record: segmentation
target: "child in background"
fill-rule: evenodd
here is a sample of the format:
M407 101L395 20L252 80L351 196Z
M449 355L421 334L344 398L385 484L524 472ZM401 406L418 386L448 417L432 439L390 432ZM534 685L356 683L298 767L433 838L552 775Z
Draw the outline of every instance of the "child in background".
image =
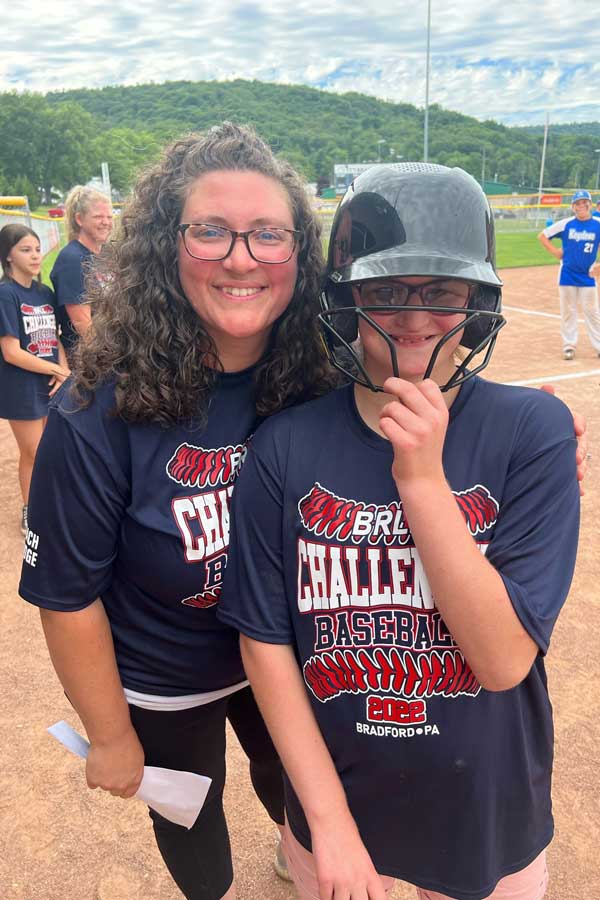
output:
M0 417L8 420L19 448L19 479L23 502L21 529L24 535L27 529L27 507L33 462L46 420L49 399L69 374L65 354L57 334L53 292L39 281L42 258L39 239L36 233L28 227L20 224L9 224L0 229L0 263L3 273L0 285Z

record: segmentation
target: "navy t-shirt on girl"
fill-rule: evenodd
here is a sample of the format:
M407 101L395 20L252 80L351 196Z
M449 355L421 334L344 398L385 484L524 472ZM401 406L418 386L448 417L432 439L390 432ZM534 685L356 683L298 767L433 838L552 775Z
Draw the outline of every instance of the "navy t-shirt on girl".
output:
M58 363L58 344L53 291L35 281L27 288L8 278L0 283L0 337L11 336L18 339L21 348L51 363ZM32 372L6 362L0 353L0 418L12 420L32 420L45 417L48 412L50 375Z
M481 900L492 892L499 879L527 866L550 841L553 828L550 793L553 746L552 719L543 660L558 613L569 590L577 546L579 504L572 416L560 401L537 390L503 386L475 378L465 384L453 404L443 452L444 472L473 539L502 577L515 613L541 651L527 677L513 689L496 693L482 689L440 615L391 474L393 455L390 443L368 428L356 410L352 386L268 419L253 438L233 497L230 553L218 618L259 642L294 645L310 703L348 797L349 805L377 871L462 900ZM298 840L310 850L310 830L290 782L285 785L288 822Z

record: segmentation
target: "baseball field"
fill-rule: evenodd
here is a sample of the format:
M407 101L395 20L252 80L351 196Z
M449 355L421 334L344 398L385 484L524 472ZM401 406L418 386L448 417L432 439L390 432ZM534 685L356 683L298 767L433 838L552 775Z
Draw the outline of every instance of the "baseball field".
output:
M23 541L18 527L21 503L18 490L16 447L6 422L0 420L0 471L4 500L0 531L0 666L3 697L0 726L3 755L0 779L0 900L176 900L180 895L165 871L154 843L146 808L138 801L123 801L86 788L82 763L47 735L46 728L61 718L81 728L55 677L42 638L37 610L19 599L17 592ZM561 358L555 266L505 270L504 303L508 325L501 333L487 377L507 382L554 383L560 398L587 417L591 454L582 505L582 524L578 563L572 590L557 625L548 657L549 684L555 712L556 750L554 789L556 836L548 851L551 879L547 900L597 900L600 896L599 846L600 842L600 730L597 675L600 626L600 555L598 532L600 517L600 361L582 332L576 359L566 363ZM252 793L242 754L232 735L228 753L227 811L232 837L239 900L293 900L294 888L278 879L271 866L277 836ZM397 884L389 900L408 900L415 895L410 885ZM457 825L448 818L448 829Z

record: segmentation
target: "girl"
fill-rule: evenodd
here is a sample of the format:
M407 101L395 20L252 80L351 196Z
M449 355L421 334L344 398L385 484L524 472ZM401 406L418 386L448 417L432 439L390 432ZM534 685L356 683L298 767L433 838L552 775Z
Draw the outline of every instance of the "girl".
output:
M29 227L19 224L9 224L0 229L0 263L3 274L0 285L0 417L8 420L19 449L19 479L23 502L21 529L26 534L29 491L34 459L46 420L49 401L69 373L63 348L58 338L54 310L54 297L51 290L40 283L39 277L42 259L39 238Z
M576 554L578 501L572 417L558 400L541 392L489 383L473 374L487 363L500 326L500 281L494 267L493 219L480 185L460 169L403 163L361 174L343 200L333 226L321 322L333 362L355 383L270 420L253 439L235 492L231 549L219 619L239 629L245 669L286 770L287 861L302 900L383 900L395 877L415 884L420 900L541 900L547 883L544 850L551 838L552 721L543 660L557 615L568 592Z

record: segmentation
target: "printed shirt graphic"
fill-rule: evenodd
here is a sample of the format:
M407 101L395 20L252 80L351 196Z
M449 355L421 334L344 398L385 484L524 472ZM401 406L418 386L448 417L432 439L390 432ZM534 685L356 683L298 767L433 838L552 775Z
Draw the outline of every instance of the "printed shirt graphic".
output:
M560 268L559 284L567 286L593 286L597 283L589 274L589 269L596 261L600 244L600 219L593 216L583 222L575 217L561 219L545 229L543 233L548 239L557 238L562 239L563 255Z
M17 338L22 349L50 362L58 362L58 345L53 293L49 288L34 281L30 287L26 288L11 280L0 282L0 336L11 336ZM31 372L6 362L0 352L0 416L9 419L34 419L46 416L48 407L49 375Z
M391 474L392 453L389 443L368 429L357 414L350 387L265 422L253 440L233 498L232 543L219 618L258 641L295 644L310 702L347 794L351 809L378 871L466 900L478 900L489 895L498 879L538 854L550 838L551 715L541 654L523 684L499 695L483 690L440 615ZM500 572L518 617L544 654L556 618L569 588L577 541L578 502L572 417L562 404L538 391L494 385L476 378L464 385L453 405L444 451L444 469L466 525L481 551ZM286 785L289 821L297 839L310 848L310 831L290 784Z
M90 407L74 411L73 402L64 390L51 408L46 432L37 458L30 502L29 523L20 593L33 604L52 609L69 610L82 609L101 596L111 622L119 669L124 686L141 692L170 696L217 690L245 680L235 631L217 620L216 613L229 545L229 503L249 437L259 423L253 408L253 371L220 375L205 427L134 425L110 416L114 391L108 387L97 392Z

